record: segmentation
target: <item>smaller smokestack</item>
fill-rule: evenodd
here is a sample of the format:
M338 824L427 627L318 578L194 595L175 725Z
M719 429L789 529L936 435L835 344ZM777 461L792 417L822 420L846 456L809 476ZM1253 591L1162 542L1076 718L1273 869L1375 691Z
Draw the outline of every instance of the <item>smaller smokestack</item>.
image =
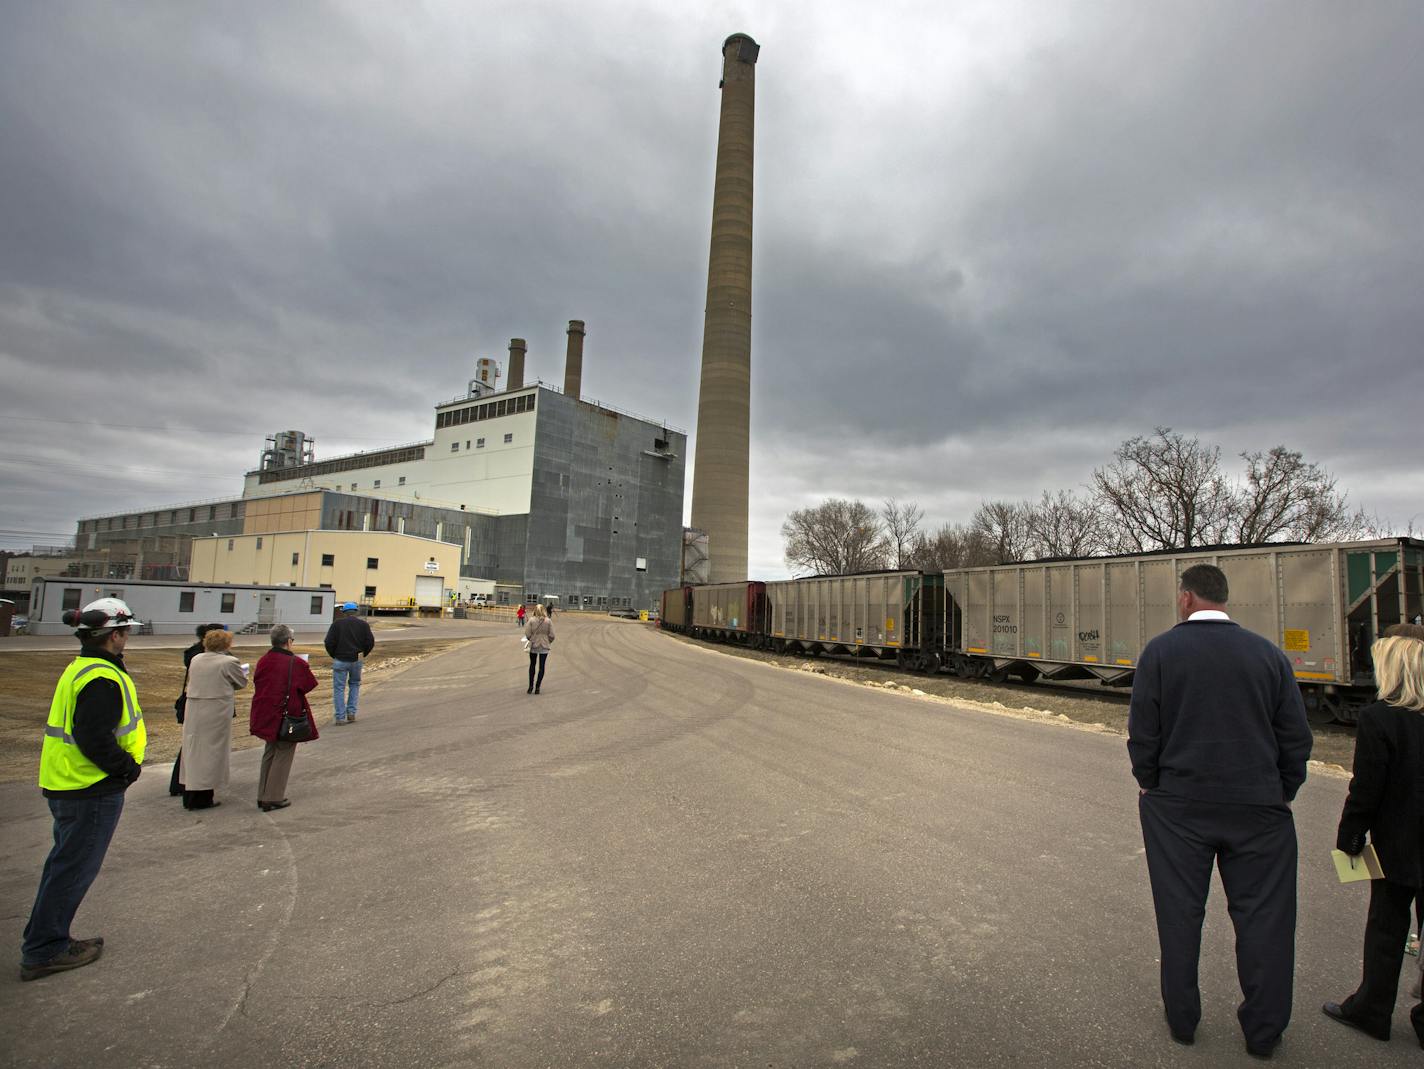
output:
M511 390L521 388L523 384L526 343L523 338L511 338L509 345L509 364L506 389Z
M584 322L579 320L571 320L567 329L568 338L564 390L565 395L577 400L580 396L584 337L586 332Z

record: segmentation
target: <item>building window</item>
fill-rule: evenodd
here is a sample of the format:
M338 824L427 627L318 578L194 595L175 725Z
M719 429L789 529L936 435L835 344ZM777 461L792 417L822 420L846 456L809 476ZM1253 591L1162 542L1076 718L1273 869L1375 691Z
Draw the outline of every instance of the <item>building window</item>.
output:
M179 603L179 612L190 613L195 611L195 592L191 591L180 592Z
M406 481L406 477L401 475L398 479L398 485L405 485Z
M227 550L230 552L234 550L234 544L235 540L231 538L227 540Z
M191 507L188 511L188 522L191 523L196 522L196 509Z
M80 607L81 591L79 588L65 588L63 592L61 606L62 610L78 610Z
M370 599L375 598L377 587L369 585L364 587L364 597Z
M353 481L350 485L350 489L353 491L357 490L359 484Z
M216 506L208 506L208 520L211 521L216 519Z
M459 442L457 441L451 443L451 452L459 452Z
M506 445L512 443L513 437L513 433L506 433L503 440Z
M311 602L310 613L313 615L322 615L324 610L324 599L322 595L316 595L311 597Z
M601 595L598 599L598 606L601 608L606 607L607 603L607 598Z
M263 548L263 536L257 536L255 544L255 548L259 550Z
M647 559L643 557L637 557L635 560L635 569L638 571L647 571Z
M221 594L221 602L220 613L229 614L235 612L235 593L229 592Z
M333 588L332 584L328 583L322 583L318 585L321 589L325 589L329 590Z
M485 438L478 438L476 444L476 448L485 448Z
M371 558L367 558L366 564L367 570L376 570L379 566L379 559L373 557Z
M299 552L293 552L291 562L293 566L297 566L299 562Z
M465 445L465 449L468 451L471 447L471 441L466 439Z
M321 558L321 565L324 567L334 566L334 554L323 554Z
M589 595L583 595L583 604L587 606L593 604L593 596Z

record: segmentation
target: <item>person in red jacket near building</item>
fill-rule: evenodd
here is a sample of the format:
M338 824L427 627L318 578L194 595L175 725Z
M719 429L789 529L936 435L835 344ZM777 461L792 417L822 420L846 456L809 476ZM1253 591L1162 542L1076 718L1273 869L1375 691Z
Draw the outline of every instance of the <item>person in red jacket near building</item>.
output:
M316 741L319 733L306 695L317 686L318 682L307 662L292 651L293 632L286 624L278 624L270 631L272 649L259 660L254 671L254 692L250 710L249 732L266 743L261 761L257 800L258 808L265 812L286 808L291 804L285 794L298 742L278 739L283 716L304 715L310 723L310 737L304 741Z

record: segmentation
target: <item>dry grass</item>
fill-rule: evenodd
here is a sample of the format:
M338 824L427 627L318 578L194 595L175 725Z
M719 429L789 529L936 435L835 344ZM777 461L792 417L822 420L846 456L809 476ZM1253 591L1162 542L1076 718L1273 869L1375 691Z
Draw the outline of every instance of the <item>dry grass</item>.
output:
M32 781L37 774L42 734L57 679L75 655L69 652L29 651L0 652L0 783ZM181 731L173 712L173 703L182 688L184 673L181 650L134 648L126 653L125 662L135 683L147 730L146 762L172 761L181 746ZM362 684L379 682L383 674L466 643L458 639L393 643L378 647L368 659ZM310 654L310 664L320 683L313 706L319 713L331 703L331 660L321 646L294 645L295 652ZM233 731L233 749L245 749L262 743L245 732L251 697L251 686L236 693L237 720ZM254 663L265 651L260 648L238 648L235 652L243 663Z

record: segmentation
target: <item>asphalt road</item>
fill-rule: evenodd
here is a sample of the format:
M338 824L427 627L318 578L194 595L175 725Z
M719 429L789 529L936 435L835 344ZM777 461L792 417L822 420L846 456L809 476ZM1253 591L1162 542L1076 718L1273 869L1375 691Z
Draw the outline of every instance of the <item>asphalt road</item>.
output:
M152 767L132 791L107 863L79 916L75 935L104 934L107 953L95 966L21 985L14 971L0 982L0 1064L72 1066L929 1066L1254 1066L1241 1047L1229 920L1214 888L1202 964L1204 1019L1194 1048L1172 1045L1161 1016L1150 896L1122 739L833 681L676 643L637 623L562 617L543 695L527 696L514 628L494 632L368 689L359 721L300 748L285 810L261 815L254 806L258 751L238 752L223 808L189 815L166 796L167 767ZM1420 1061L1401 1001L1392 1044L1380 1044L1324 1019L1317 1008L1356 985L1367 891L1335 883L1328 856L1345 782L1314 776L1296 804L1303 856L1296 1016L1277 1061L1297 1066L1402 1066ZM49 838L47 811L33 786L0 787L0 914L14 959Z

